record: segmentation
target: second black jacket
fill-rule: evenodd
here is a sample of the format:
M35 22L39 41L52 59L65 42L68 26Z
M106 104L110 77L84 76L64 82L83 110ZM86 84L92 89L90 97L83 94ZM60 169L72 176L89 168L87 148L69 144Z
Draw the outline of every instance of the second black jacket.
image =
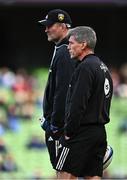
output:
M107 67L98 57L93 54L90 54L85 57L79 64L73 74L71 81L69 85L69 90L68 90L66 107L65 130L66 135L70 137L79 131L80 128L84 126L91 125L96 125L100 124L104 125L110 121L109 114L111 101L113 90L113 86L111 77L109 71Z

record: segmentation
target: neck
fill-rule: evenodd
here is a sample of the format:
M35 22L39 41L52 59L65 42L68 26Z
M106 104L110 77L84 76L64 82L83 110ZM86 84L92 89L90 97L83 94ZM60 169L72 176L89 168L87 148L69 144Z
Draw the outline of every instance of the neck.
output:
M87 55L94 54L94 51L92 50L87 49L86 51L85 49L84 53L83 51L79 58L79 61L82 61Z
M67 29L57 41L56 43L55 41L55 44L59 44L63 39L67 37L68 33L68 30Z

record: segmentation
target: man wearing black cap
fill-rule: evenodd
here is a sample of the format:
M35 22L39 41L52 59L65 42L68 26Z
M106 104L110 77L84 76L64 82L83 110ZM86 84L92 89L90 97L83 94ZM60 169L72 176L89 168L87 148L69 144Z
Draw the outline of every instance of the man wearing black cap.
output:
M74 60L71 59L67 48L68 44L68 41L66 37L67 37L68 31L72 24L71 19L68 13L60 9L55 9L50 11L47 15L44 20L39 21L39 24L40 23L46 27L45 31L47 35L48 39L48 41L53 42L55 43L55 47L54 51L49 70L49 74L46 87L45 90L43 102L43 118L40 119L42 128L45 130L46 142L50 157L50 158L53 168L55 167L55 162L58 151L59 141L59 139L63 131L65 114L65 105L66 95L69 83L72 73L74 69Z

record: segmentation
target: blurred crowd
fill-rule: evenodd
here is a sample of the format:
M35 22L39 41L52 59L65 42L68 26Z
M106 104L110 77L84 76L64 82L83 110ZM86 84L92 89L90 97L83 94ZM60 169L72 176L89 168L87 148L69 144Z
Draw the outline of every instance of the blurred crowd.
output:
M38 82L36 78L32 75L28 74L26 70L24 69L19 69L15 72L11 71L8 67L4 67L0 69L0 134L2 134L7 130L9 129L13 131L18 131L20 127L19 126L19 119L31 119L33 115L35 106L35 104L37 104L39 100L38 89Z
M21 128L21 124L20 122L24 120L26 121L27 120L31 121L35 112L35 109L41 101L40 98L41 97L38 90L39 90L39 85L38 80L34 75L30 74L24 69L19 69L15 72L11 70L7 67L2 67L4 68L0 68L0 172L13 172L18 171L18 167L13 155L10 152L3 138L1 137L7 132L11 132L15 133L19 132ZM35 135L32 135L25 146L26 146L27 149L40 149L45 148L45 145L39 137ZM42 88L41 90L41 96L42 94Z
M14 159L14 156L9 152L3 139L1 137L0 140L0 171L5 172L13 172L18 170L16 163Z
M127 62L125 65L124 63L121 67L117 68L113 67L111 69L111 73L113 81L114 91L114 96L123 97L121 98L126 98L127 96Z

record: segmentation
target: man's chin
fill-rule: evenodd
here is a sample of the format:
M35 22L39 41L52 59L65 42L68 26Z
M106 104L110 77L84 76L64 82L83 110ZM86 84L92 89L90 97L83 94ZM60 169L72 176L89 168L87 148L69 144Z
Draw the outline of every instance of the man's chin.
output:
M48 41L50 42L54 42L56 44L58 41L59 40L48 37Z
M53 40L50 38L48 38L48 41L51 42Z
M78 60L76 56L71 56L70 54L70 58L76 61Z
M71 59L72 59L76 58L72 55L70 55Z

